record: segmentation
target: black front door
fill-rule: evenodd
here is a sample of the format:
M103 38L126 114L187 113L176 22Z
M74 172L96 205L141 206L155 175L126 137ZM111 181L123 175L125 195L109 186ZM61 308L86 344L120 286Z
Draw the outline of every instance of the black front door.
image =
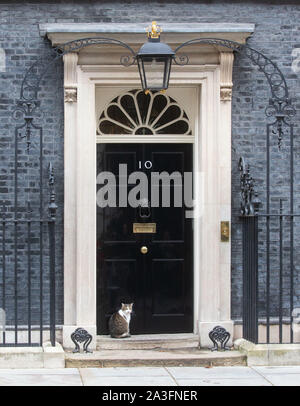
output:
M180 183L170 181L169 205L167 196L163 198L162 183L158 181L159 203L151 205L151 174L165 171L169 174L176 172L184 184L183 172L193 172L192 144L97 144L97 175L106 170L116 175L116 206L102 208L97 205L97 322L98 334L108 334L108 317L119 308L121 303L134 303L131 327L131 334L193 332L193 249L192 220L186 217L184 204L173 203L175 194L182 193L182 199L184 203L183 186L180 190ZM120 164L126 164L128 177L132 172L142 171L148 178L148 203L145 198L139 207L130 207L126 202L124 196L134 195L134 189L138 183L126 184L127 176L119 176ZM97 191L101 188L99 183Z

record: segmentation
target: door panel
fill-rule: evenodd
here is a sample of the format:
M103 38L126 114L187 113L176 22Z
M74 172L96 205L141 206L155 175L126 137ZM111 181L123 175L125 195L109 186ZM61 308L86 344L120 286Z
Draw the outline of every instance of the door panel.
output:
M129 207L118 207L119 193L117 191L117 207L101 208L97 207L97 323L99 335L108 333L107 322L111 314L119 308L121 302L134 302L134 312L131 323L131 334L192 332L193 326L193 252L192 219L185 219L185 207L174 207L174 190L181 191L183 201L183 188L170 182L170 207L162 207L162 185L157 184L160 194L158 207L150 207L149 210ZM110 171L118 176L119 164L128 164L128 175L134 171L142 170L148 178L148 199L151 204L151 173L164 171L171 173L176 171L183 175L183 171L192 171L192 144L97 144L97 172ZM144 223L156 223L156 234L133 233L133 222ZM141 246L147 246L148 250L147 254L141 254ZM127 193L135 186L127 186ZM147 161L152 164L145 167ZM117 187L120 180L117 176Z

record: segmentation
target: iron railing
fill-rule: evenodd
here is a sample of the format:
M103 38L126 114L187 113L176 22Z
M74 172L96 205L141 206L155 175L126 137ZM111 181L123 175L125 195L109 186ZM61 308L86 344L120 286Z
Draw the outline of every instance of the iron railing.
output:
M44 341L51 339L51 345L55 345L56 318L55 313L56 308L55 299L55 227L57 206L55 202L54 179L53 167L50 161L48 171L48 186L50 190L50 197L48 205L48 218L43 217L44 207L42 198L43 186L43 169L40 165L37 172L40 181L39 186L36 190L39 200L35 200L34 189L32 195L32 204L29 199L26 205L18 200L17 176L15 176L15 189L14 198L15 206L3 203L1 212L0 231L0 305L1 311L0 328L2 332L2 341L0 338L0 346L29 346L42 345ZM18 150L16 150L15 173L19 167L18 163ZM37 202L39 207L32 209L31 204L36 205ZM31 179L35 179L36 173L32 173ZM29 180L25 180L25 186ZM39 213L38 219L35 213Z
M55 346L55 219L33 219L29 217L25 219L8 219L3 212L0 231L1 278L0 283L0 306L6 317L0 321L0 327L2 331L2 341L0 338L0 346L41 346L43 342L50 339L52 345Z
M283 213L283 203L281 199L280 204L281 211L277 214L259 214L242 218L243 238L243 337L255 343L298 343L300 337L296 333L300 330L299 321L300 310L299 305L299 256L300 242L294 238L294 233L300 231L300 214Z

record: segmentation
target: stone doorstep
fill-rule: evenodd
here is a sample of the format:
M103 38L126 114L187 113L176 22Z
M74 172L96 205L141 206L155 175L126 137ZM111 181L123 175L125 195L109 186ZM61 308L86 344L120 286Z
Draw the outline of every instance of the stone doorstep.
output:
M65 353L61 345L57 342L55 347L52 347L50 342L45 342L42 347L0 347L0 369L10 369L47 368L51 369L56 368L65 368Z
M128 338L120 339L116 339L112 338L108 335L103 335L97 336L97 350L136 350L167 349L199 348L199 336L195 334L180 334L168 334L138 335L134 335Z
M114 339L107 335L97 336L97 350L89 354L79 353L75 354L68 350L66 352L66 367L80 368L89 367L126 367L149 366L201 366L208 367L213 366L246 365L246 356L237 351L212 352L210 349L199 349L199 336L191 333L171 334L134 335L128 338L120 339Z
M213 352L209 350L202 350L191 348L192 349L170 350L107 350L96 351L90 354L74 354L66 351L66 368L105 367L125 367L158 366L200 366L204 367L221 366L227 366L246 365L246 356L237 351Z
M247 366L281 366L300 365L300 344L255 344L244 339L239 339L234 342L234 348L239 351L247 357Z

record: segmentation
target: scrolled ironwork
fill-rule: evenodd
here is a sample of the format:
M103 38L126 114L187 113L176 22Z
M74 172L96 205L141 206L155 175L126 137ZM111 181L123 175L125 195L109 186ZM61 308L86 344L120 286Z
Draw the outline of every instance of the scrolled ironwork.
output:
M260 203L257 192L254 189L254 180L250 173L250 167L247 163L246 165L244 157L239 158L240 182L240 189L241 203L241 207L240 211L242 216L251 216L255 215L258 211Z
M211 38L197 38L190 40L183 43L178 46L174 49L175 54L182 48L186 46L197 44L207 44L226 47L234 50L238 50L245 44L243 44L233 41L225 39Z
M25 75L21 88L20 100L33 102L33 101L38 99L38 93L41 81L50 68L67 53L78 51L83 48L94 45L116 45L124 48L129 51L129 55L124 56L127 62L120 62L126 66L132 65L135 61L136 55L134 50L127 44L117 39L97 37L96 38L90 37L92 38L84 38L68 42L51 49L50 53L45 57L41 58L32 65L28 70Z
M296 110L292 105L290 100L288 99L284 101L275 102L274 99L269 99L269 105L266 107L265 112L267 118L273 118L276 120L270 124L273 126L272 134L277 135L278 139L278 148L280 149L281 147L284 133L289 133L289 128L291 124L291 118L296 115Z
M295 110L289 97L289 93L286 81L284 75L278 67L276 63L260 52L252 48L245 44L241 44L234 41L214 38L198 38L186 42L178 46L175 50L175 54L184 47L187 46L197 44L208 44L227 48L244 55L251 60L252 63L258 67L260 71L264 74L269 84L271 92L271 97L269 101L269 105L266 108L266 116L270 117L272 114L275 118L273 134L278 136L278 147L281 148L284 132L283 125L289 125L290 118L295 115Z
M233 41L224 39L208 38L198 38L186 42L178 46L175 50L175 54L181 49L186 46L195 45L208 44L228 48L239 53L244 53L254 64L258 66L260 70L264 73L269 83L271 91L272 97L275 100L280 101L284 101L289 98L289 94L287 85L283 74L279 68L278 68L277 64L260 52L252 48L245 44L243 44Z
M31 136L32 134L32 130L38 128L34 123L34 119L40 118L42 114L40 107L40 102L37 100L30 101L18 100L17 105L13 112L13 117L16 121L20 121L22 124L17 127L17 132L20 139L25 139L27 146L27 152L29 152L32 142Z
M77 51L88 46L95 45L117 45L121 47L125 48L131 53L134 58L136 56L135 52L129 45L122 41L115 39L111 38L99 37L92 37L88 38L84 38L67 42L54 48L54 51L61 56L67 53Z
M188 56L177 52L184 47L197 44L197 45L206 44L228 48L234 51L245 54L265 75L270 85L272 98L276 101L285 101L289 99L289 95L287 85L283 74L276 64L262 53L244 44L229 40L213 38L197 38L179 45L174 51L175 55L174 63L181 65L186 65L189 61ZM93 45L116 45L125 48L129 51L129 55L121 56L121 64L127 63L130 59L130 64L134 63L136 59L136 53L129 45L119 40L111 38L91 37L71 41L53 48L51 54L46 58L44 57L33 64L26 73L22 86L21 93L21 99L28 100L37 99L38 88L41 80L49 68L51 64L64 55L70 52L75 52L85 47ZM33 91L35 97L26 97L24 89Z
M210 351L217 351L220 349L221 351L230 350L231 348L226 346L230 338L230 334L224 327L220 326L215 326L209 333L209 337L212 342L213 342L213 346Z
M120 63L124 66L126 67L131 66L135 64L136 60L135 56L131 55L122 55L120 58Z
M263 72L269 84L271 92L271 97L266 110L267 117L274 115L276 120L274 133L278 135L278 145L280 149L284 132L282 127L288 124L291 117L295 114L295 110L291 102L286 81L283 74L275 62L274 62L260 52L248 46L248 45L225 39L211 38L197 38L181 44L175 49L174 63L182 66L189 63L189 59L187 55L178 53L185 46L207 44L214 46L227 48L239 53L242 53L251 60L254 65L258 66L259 70ZM129 45L119 40L111 38L95 37L74 40L58 46L52 49L52 52L48 56L37 61L29 68L25 75L22 85L19 103L29 102L34 103L38 98L38 92L40 85L42 79L53 64L67 53L74 52L91 45L97 46L108 45L114 45L122 47L129 51L129 55L122 55L120 59L120 63L125 66L132 66L136 61L136 53ZM28 138L30 138L30 125L27 124Z
M92 352L88 347L92 340L92 335L88 333L86 329L81 328L77 328L71 335L71 339L75 345L75 350L74 348L73 353L77 353L80 352L80 348L79 344L83 342L83 351L87 353L92 353Z
M189 63L189 59L187 55L185 54L175 54L175 56L173 60L174 60L175 64L182 66L187 65Z
M63 55L58 53L55 49L51 49L48 55L44 56L36 61L27 71L22 82L20 96L20 100L16 103L28 102L35 103L38 99L38 93L40 86L41 81L45 76L48 71L53 67L58 60L60 60Z
M48 170L49 172L49 178L48 182L50 191L50 198L48 208L50 220L54 221L56 217L56 212L58 207L55 200L56 199L55 186L55 182L54 171L52 163L50 161Z

